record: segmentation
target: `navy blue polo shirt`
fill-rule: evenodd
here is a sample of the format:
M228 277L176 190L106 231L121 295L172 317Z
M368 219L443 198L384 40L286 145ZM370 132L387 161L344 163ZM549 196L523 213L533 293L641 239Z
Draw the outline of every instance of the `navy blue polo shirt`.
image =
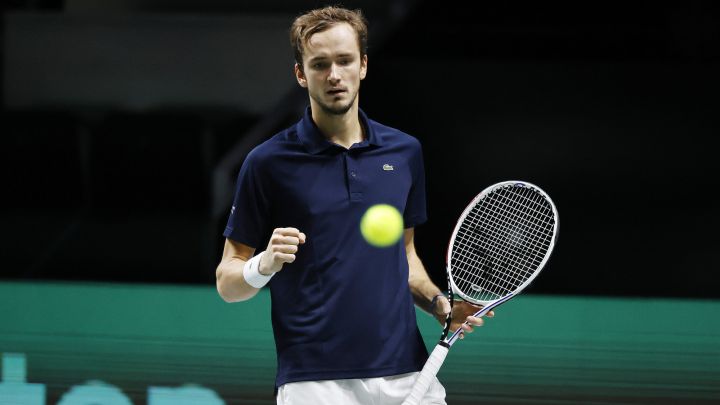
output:
M416 138L368 119L363 112L358 112L367 138L347 149L326 140L313 121L308 108L303 118L295 125L277 134L251 151L240 170L233 207L224 236L262 251L267 247L258 245L278 227L294 227L307 234L306 244L300 245L295 262L288 264L269 281L272 304L272 321L276 345L278 366L276 387L295 381L377 377L419 371L428 356L416 323L414 305L408 284L408 264L403 242L388 248L377 248L365 243L359 229L360 218L371 205L382 203L393 205L402 213L406 228L414 227L426 221L424 174L421 146Z

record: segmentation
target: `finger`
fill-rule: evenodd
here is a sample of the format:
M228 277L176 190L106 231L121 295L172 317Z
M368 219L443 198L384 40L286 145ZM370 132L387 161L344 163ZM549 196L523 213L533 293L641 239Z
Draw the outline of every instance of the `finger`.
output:
M477 326L482 326L484 323L484 321L480 318L472 316L468 316L466 319L467 322L472 325Z
M296 228L290 227L286 227L288 228L276 228L273 233L276 234L284 236L288 236L299 237L301 232Z
M463 333L471 333L473 332L473 328L471 325L464 323L461 326Z
M273 247L271 248L273 252L289 254L293 254L297 253L298 249L298 245L273 245Z
M299 236L299 240L300 244L304 244L306 240L306 235L304 233L300 232Z
M494 311L490 310L492 311L490 311L485 315L489 318L493 318L495 315Z
M300 243L300 239L298 237L288 236L275 235L271 238L273 246L274 245L297 245Z
M277 263L291 263L295 261L296 256L293 254L284 253L278 252L273 252L272 257L273 255L273 260Z

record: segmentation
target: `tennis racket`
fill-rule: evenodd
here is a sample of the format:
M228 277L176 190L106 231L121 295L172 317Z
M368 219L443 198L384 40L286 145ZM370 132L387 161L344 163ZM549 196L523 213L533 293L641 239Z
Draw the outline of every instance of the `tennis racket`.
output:
M458 220L449 243L446 260L449 299L452 307L455 293L466 301L483 307L473 316L481 317L494 308L516 296L534 280L546 264L557 240L558 228L558 215L554 204L548 195L537 186L523 181L507 181L492 185L484 190L471 201ZM462 327L458 329L448 337L451 321L451 309L439 342L431 354L403 405L418 405L421 401L444 361L450 348L462 334Z

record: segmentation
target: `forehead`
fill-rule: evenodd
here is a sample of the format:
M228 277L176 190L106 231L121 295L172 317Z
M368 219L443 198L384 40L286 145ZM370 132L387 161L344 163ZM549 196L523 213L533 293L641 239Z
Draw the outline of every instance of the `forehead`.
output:
M359 55L359 47L357 35L352 27L346 23L339 23L324 31L313 34L307 42L304 51L304 58L309 59L315 57L330 57L337 54L355 54Z

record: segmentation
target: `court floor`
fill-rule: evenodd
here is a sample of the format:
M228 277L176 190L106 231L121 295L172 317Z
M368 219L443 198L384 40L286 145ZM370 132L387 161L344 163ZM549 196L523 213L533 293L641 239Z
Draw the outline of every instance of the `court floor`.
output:
M183 395L196 398L194 404L272 404L275 357L269 315L269 295L265 290L248 303L225 304L211 286L143 285L90 283L45 283L1 282L0 287L0 353L4 353L3 381L0 385L0 404L9 403L11 389L29 386L26 404L72 403L73 395L110 395L106 403L159 404L182 404ZM720 402L720 302L673 299L544 296L525 294L499 308L496 317L453 348L439 376L448 391L448 404L708 404ZM418 313L420 327L428 347L435 345L441 329L427 314Z

